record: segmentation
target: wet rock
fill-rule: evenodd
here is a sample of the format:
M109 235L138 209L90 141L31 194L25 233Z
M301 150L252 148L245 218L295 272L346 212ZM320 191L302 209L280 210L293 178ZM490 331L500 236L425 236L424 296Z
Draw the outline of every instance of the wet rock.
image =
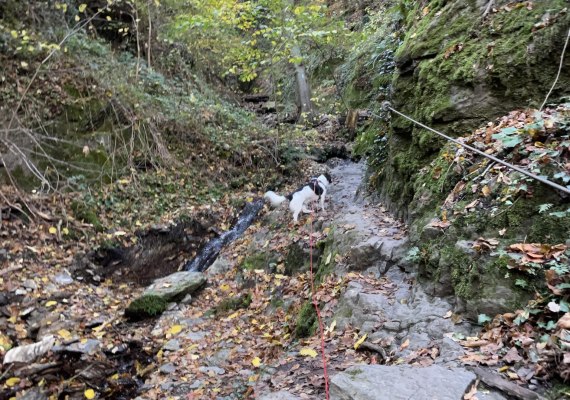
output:
M61 286L69 285L70 284L74 281L71 275L66 271L63 272L58 274L53 277L52 278L53 282Z
M168 341L163 347L164 350L172 351L176 351L180 349L181 348L180 345L179 340L175 339L172 339Z
M370 365L356 365L332 377L331 382L331 399L340 400L405 400L419 398L425 399L454 400L462 399L464 395L476 378L475 374L462 368L449 369L436 365L423 368L419 368L406 365L398 366Z
M159 369L160 373L165 374L171 374L175 372L176 371L176 367L172 364L170 363L169 363L162 365Z
M288 392L284 391L280 391L278 392L274 392L263 395L258 399L260 400L301 400L301 398L294 395Z
M3 364L16 363L18 362L23 363L28 363L33 361L40 357L49 351L53 348L56 339L52 336L45 337L39 342L33 344L15 347L7 352L4 357Z

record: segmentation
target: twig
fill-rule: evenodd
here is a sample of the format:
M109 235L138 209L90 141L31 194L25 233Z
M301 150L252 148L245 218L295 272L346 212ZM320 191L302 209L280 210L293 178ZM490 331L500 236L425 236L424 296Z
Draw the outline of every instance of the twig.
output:
M10 364L6 370L1 374L3 375L0 375L0 381L6 376L15 364Z
M0 270L0 276L3 276L9 273L19 270L23 268L23 265L21 264L19 265L18 265L6 268L7 269Z
M388 357L386 353L385 349L378 345L365 341L357 348L360 349L365 349L373 351L377 353L381 356L382 360L386 360Z
M479 378L484 383L489 386L497 389L509 395L521 400L542 400L544 398L535 392L508 381L499 376L480 367L476 367L471 369Z
M472 179L474 181L484 177L491 168L496 164L495 162L491 162L483 172L479 175Z
M559 67L557 75L546 97L539 110L539 111L543 111L542 110L555 87L559 79L563 65L564 57L565 53L570 37L570 30L569 28L564 47L561 54Z

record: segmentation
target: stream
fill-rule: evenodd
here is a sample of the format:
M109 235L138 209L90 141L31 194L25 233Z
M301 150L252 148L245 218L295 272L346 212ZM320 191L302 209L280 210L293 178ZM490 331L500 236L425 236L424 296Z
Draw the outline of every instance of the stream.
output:
M263 199L256 199L247 203L234 224L229 230L224 232L219 236L206 243L199 251L195 257L182 268L186 271L194 271L203 272L215 261L220 252L223 247L228 245L236 239L241 236L254 220L264 205Z

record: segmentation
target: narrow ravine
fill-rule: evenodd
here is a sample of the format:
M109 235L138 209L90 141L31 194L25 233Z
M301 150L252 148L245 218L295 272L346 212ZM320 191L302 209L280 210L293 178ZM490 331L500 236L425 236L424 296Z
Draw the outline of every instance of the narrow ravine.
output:
M380 204L376 203L367 195L364 184L365 166L361 163L341 162L331 169L334 184L330 189L330 226L334 227L333 246L345 258L336 266L336 272L349 280L332 317L327 319L327 327L334 322L337 330L353 330L361 338L366 334L366 339L361 345L365 351L364 363L354 358L354 349L344 348L345 355L339 357L335 339L327 339L327 353L331 378L332 399L388 399L392 400L417 398L462 399L475 382L476 376L462 366L463 347L457 343L457 338L474 335L478 329L454 313L453 299L445 299L429 296L418 281L414 267L406 258L407 248L406 226L395 218ZM263 400L277 399L324 398L323 386L311 397L302 396L289 379L277 374L269 380ZM487 391L477 393L479 399L504 399L501 394ZM323 371L318 362L312 361L315 374ZM279 364L287 363L288 352Z

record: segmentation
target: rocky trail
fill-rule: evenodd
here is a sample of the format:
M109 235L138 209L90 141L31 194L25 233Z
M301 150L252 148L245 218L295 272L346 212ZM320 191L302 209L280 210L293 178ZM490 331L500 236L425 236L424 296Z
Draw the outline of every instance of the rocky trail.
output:
M13 336L36 338L33 343L14 347L4 355L5 381L0 398L46 399L51 392L73 399L92 398L136 399L321 399L325 397L324 369L320 354L321 338L315 319L310 280L315 280L315 294L323 320L323 336L332 399L502 399L506 398L477 384L477 376L464 366L471 363L463 345L479 331L455 312L454 298L431 297L419 283L413 263L408 259L407 228L364 190L365 165L332 158L326 167L333 176L325 211L303 216L298 225L293 224L287 207L266 211L250 226L236 224L244 233L221 249L217 258L206 271L179 271L155 280L146 289L140 275L151 277L141 269L173 262L163 252L185 243L184 228L153 228L153 235L141 243L143 261L127 257L126 267L140 268L126 273L121 268L112 273L106 263L99 266L84 258L72 257L73 250L43 277L30 264L5 280L16 292L2 300L4 313L11 313L3 346ZM514 384L502 388L511 394L521 392ZM108 254L131 254L131 247ZM308 169L314 172L326 166L315 164ZM517 398L536 398L531 391ZM177 238L173 244L167 241L174 231ZM314 275L309 274L311 255ZM211 241L217 244L223 233Z
M462 365L464 351L458 339L474 335L477 329L453 313L452 301L428 296L416 279L413 266L406 258L406 226L366 195L362 187L365 172L362 164L339 161L331 168L333 179L327 212L316 215L312 230L306 220L292 241L304 242L304 256L307 256L306 242L308 230L328 232L327 244L320 255L321 264L335 255L335 280L325 282L317 294L325 320L325 344L332 399L462 399L465 394L477 399L505 399L500 394L480 387L476 391L477 376ZM220 302L215 290L211 293L209 287L187 306L175 305L158 320L150 334L173 336L162 345L161 364L144 387L148 391L138 398L154 398L158 392L190 398L209 398L205 393L220 399L238 398L231 391L262 399L324 399L325 391L318 330L311 338L292 340L277 318L289 319L282 309L269 305L277 301L290 302L299 279L307 287L306 277L286 276L254 270L253 301L242 311L222 314L215 323L203 311ZM288 222L289 211L277 210L270 213L233 246L226 248L208 272L209 286L231 287L248 278L232 272L236 253L246 242L250 251L270 242L283 232L267 229L268 221ZM263 295L259 283L263 280L278 284L282 281L290 281L282 289ZM202 357L200 352L211 345L210 356ZM251 361L249 368L242 368L244 360Z

